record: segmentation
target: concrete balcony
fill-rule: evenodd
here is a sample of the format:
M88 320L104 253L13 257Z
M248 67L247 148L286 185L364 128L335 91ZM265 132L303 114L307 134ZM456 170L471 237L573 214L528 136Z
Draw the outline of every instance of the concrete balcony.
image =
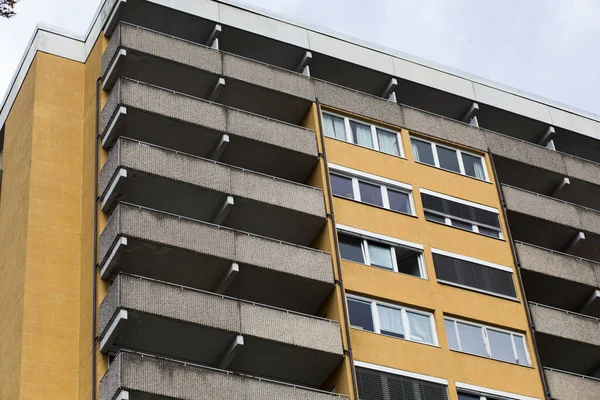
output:
M315 131L270 119L144 83L122 79L115 85L102 111L100 130L104 148L110 148L121 135L206 158L216 159L228 164L299 182L305 182L318 160Z
M491 132L486 132L485 137L490 151L494 156L494 161L498 174L499 179L502 183L521 188L541 194L552 194L553 197L580 205L597 209L600 207L600 164L564 153L558 152L536 144L515 138ZM557 190L564 177L569 179L570 183Z
M528 300L566 310L574 311L593 316L600 317L600 300L598 293L600 286L600 263L595 262L570 255L520 242L515 242L515 247L520 262L521 272ZM560 297L555 295L561 293Z
M584 375L595 376L600 374L598 367L600 363L600 321L596 318L531 302L529 303L536 336L538 348L542 364L547 367Z
M254 400L289 399L322 400L344 400L345 396L270 380L213 368L170 360L131 352L120 352L114 359L99 385L99 400L111 400L117 398L133 400L158 400L166 398L181 400L199 400L228 398Z
M512 235L515 240L566 253L591 260L600 261L600 212L550 197L531 192L506 185L502 185Z
M190 95L219 102L223 104L291 123L299 124L305 116L315 97L314 83L311 79L298 73L224 52L190 41L127 23L119 23L103 56L102 65L103 89L110 90L119 77L125 77L146 82Z
M158 354L173 358L252 374L319 388L343 359L341 332L337 322L282 310L181 286L131 275L119 274L111 286L99 308L98 319L98 331L101 351L105 353L118 351L123 348Z
M114 146L101 172L100 181L101 205L104 211L113 210L118 200L205 221L264 236L302 245L310 245L325 223L324 193L319 189L280 179L130 139L121 137Z
M112 280L120 272L126 272L185 285L205 290L216 291L239 298L312 314L316 312L333 289L334 281L331 257L328 253L265 238L170 214L121 203L114 210L100 237L99 264L102 279Z
M581 375L572 374L547 368L544 371L552 400L597 400L600 392L600 379Z

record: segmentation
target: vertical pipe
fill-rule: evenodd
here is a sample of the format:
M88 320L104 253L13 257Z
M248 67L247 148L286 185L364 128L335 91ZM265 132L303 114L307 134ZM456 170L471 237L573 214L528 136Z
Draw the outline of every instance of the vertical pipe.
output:
M545 398L546 400L550 400L550 396L545 376L541 362L534 332L535 328L531 315L520 271L520 263L516 252L515 247L508 221L506 210L505 201L492 154L490 153L488 148L488 153L494 176L495 184L501 203L502 214L506 225L507 235L516 269L516 274L524 305L531 333L531 336L539 372L543 387Z
M98 186L99 154L99 125L100 91L101 77L98 77L96 83L95 138L94 143L95 149L94 164L94 191L93 224L93 249L92 298L92 367L92 383L92 400L96 400L96 342L97 294L97 279L96 275L98 238L97 239L98 223Z
M338 278L338 282L342 296L342 305L344 317L343 323L347 340L347 352L350 362L350 366L353 390L355 400L359 399L357 387L357 381L354 364L350 333L350 325L347 307L345 292L342 275L340 254L339 249L339 243L335 229L336 225L331 186L329 175L329 168L326 153L320 100L316 98L319 127L319 135L325 171L324 170L327 189L327 194L326 199L330 211L330 215L333 227L334 249L336 259Z

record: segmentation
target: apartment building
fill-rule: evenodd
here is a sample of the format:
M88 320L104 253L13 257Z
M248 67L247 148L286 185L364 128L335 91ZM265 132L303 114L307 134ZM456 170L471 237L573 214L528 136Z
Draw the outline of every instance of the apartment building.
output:
M0 399L124 399L497 400L594 400L600 392L600 164L600 117L314 27L306 26L228 1L198 0L105 0L85 37L77 38L51 28L38 27L0 109L0 303L3 316L0 320Z

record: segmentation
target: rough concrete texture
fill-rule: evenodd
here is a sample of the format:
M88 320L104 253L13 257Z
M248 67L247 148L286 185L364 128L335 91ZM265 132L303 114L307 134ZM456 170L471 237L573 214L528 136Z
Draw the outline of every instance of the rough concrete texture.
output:
M222 53L223 59L223 76L248 83L309 100L314 101L315 94L314 81L307 77L297 73L280 68L230 54L226 53Z
M118 80L113 87L107 100L102 109L100 117L100 132L103 136L108 127L110 122L114 115L120 105L121 99L121 92L120 88L123 80Z
M158 177L182 182L203 188L280 207L324 218L325 214L323 195L322 190L223 164L210 160L185 154L126 138L120 138L112 149L106 164L102 167L100 182L100 193L104 193L110 184L112 178L119 168L126 168L154 175ZM115 158L120 156L120 160L115 162Z
M566 167L567 175L593 184L600 185L600 164L575 157L569 155L563 154L563 160Z
M121 46L122 41L121 36L122 27L126 24L119 24L115 29L107 46L102 56L101 63L101 72L100 76L103 77L109 68L117 52Z
M565 311L530 303L530 308L533 321L537 331L546 334L593 345L600 346L600 323L596 318L583 316L584 315L569 313Z
M545 220L581 229L581 225L579 216L578 207L558 200L531 192L512 187L506 185L502 185L505 200L508 209L519 213L533 216Z
M528 164L561 174L566 174L567 170L564 164L562 154L531 143L507 136L487 131L485 133L488 146L491 153L496 155Z
M418 132L483 151L487 151L487 146L485 136L483 130L458 121L453 120L408 107L402 107L402 111L406 128Z
M311 249L278 242L273 240L267 240L261 237L236 232L235 239L236 260L243 264L255 265L264 268L320 281L331 283L333 282L333 272L330 254Z
M337 322L310 318L299 314L289 313L281 310L269 308L247 303L240 303L241 319L241 331L251 336L258 337L281 342L295 346L313 349L336 354L342 354L341 332Z
M544 370L552 400L597 400L600 396L600 380L592 378L568 374L550 370Z
M593 210L580 207L572 206L576 208L579 214L580 222L580 226L582 230L598 234L600 234L600 212Z
M109 291L99 310L99 319L98 334L102 335L112 317L120 309L128 309L176 320L286 344L341 355L342 351L341 332L338 322L320 319L244 302L207 292L199 291L131 275L119 274L110 288L118 286L118 291ZM112 307L102 306L105 302L111 303Z
M276 146L311 155L317 157L316 133L312 130L259 116L234 109L227 109L227 132L234 135L270 144Z
M112 284L109 288L105 296L98 309L98 330L97 332L100 336L108 326L114 315L119 306L121 299L120 295L121 293L121 284Z
M396 103L390 102L382 98L377 97L323 81L315 80L315 86L316 96L322 104L332 107L337 108L369 118L400 127L404 127L404 119L400 108Z
M534 246L528 245L524 243L516 242L515 246L520 262L521 268L547 275L580 283L591 286L600 287L596 271L600 272L600 263L596 263L566 254L553 251Z
M115 240L121 235L153 241L158 244L175 247L203 254L208 254L236 262L325 282L333 283L333 274L330 254L265 238L231 230L222 229L210 224L184 219L178 217L125 204L119 204L115 209L100 237L100 262L102 263L108 255ZM178 237L187 235L186 240L179 241ZM132 223L137 220L144 222Z
M99 385L99 400L110 400L121 390L128 390L153 395L162 398L193 400L227 400L231 399L250 400L268 400L275 399L298 400L324 400L346 398L339 395L319 392L257 379L249 376L240 375L203 367L126 352L121 352L117 356Z
M219 51L199 44L172 37L171 36L126 23L121 23L117 28L120 34L116 36L117 31L113 35L102 60L102 77L105 74L119 48L123 48L150 55L196 68L220 75L222 72L222 57ZM117 41L117 45L112 43ZM108 50L112 50L110 54Z

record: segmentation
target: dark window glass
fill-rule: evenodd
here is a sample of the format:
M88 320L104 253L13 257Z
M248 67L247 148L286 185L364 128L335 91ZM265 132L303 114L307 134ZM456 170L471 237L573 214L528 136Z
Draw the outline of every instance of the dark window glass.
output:
M516 293L512 273L507 271L463 260L434 253L433 255L434 265L437 277L440 280L451 282L478 289L513 297L516 297Z
M459 220L451 219L452 226L459 228L464 230L473 231L473 226L471 223L465 222Z
M373 332L374 330L370 303L352 298L347 298L348 306L348 310L350 322L351 326L359 327L367 331Z
M477 224L484 224L500 228L499 218L498 214L493 212L481 209L427 194L422 193L421 196L424 209L441 212L451 217L457 217L468 221L472 221ZM501 237L497 231L487 228L481 228L480 233L490 236L497 237ZM464 222L462 223L453 221L453 226L458 226L464 229L472 230L472 228L467 228ZM443 222L436 219L427 219L439 222Z
M445 217L426 211L425 212L425 216L426 220L433 222L436 222L445 224Z
M475 395L463 393L458 393L458 400L480 400L480 396L479 395Z
M483 224L495 227L500 228L500 226L498 214L493 212L480 209L475 209L477 212L477 221Z
M354 237L341 234L339 234L340 254L343 259L360 263L364 263L364 258L361 245L362 240Z
M409 275L421 277L420 265L419 262L420 256L420 252L419 252L401 247L397 247L393 250L395 250L398 269L398 272L407 274Z
M359 396L361 400L448 400L447 386L440 384L374 370L358 367L357 366L356 371Z
M436 146L437 150L438 157L439 163L441 168L460 173L460 169L456 150L453 150L438 146Z
M462 154L463 163L465 170L465 174L472 177L482 180L485 180L485 174L483 164L481 158L463 153Z
M334 195L345 197L350 199L354 199L352 183L352 179L342 176L334 174L330 174L331 179L332 189Z
M361 202L372 204L378 206L383 207L383 202L382 198L381 187L377 185L372 184L359 181L359 186L361 198Z
M411 138L411 145L413 153L413 157L416 162L419 162L434 166L435 165L433 153L431 144L426 142L421 141L413 138Z
M429 210L436 211L443 213L445 213L446 212L444 208L444 199L434 196L427 194L422 193L421 196L424 208Z
M487 228L479 226L479 233L488 236L498 238L500 238L500 231L498 230Z
M400 212L409 214L411 213L410 200L409 194L388 189L387 190L390 209Z

